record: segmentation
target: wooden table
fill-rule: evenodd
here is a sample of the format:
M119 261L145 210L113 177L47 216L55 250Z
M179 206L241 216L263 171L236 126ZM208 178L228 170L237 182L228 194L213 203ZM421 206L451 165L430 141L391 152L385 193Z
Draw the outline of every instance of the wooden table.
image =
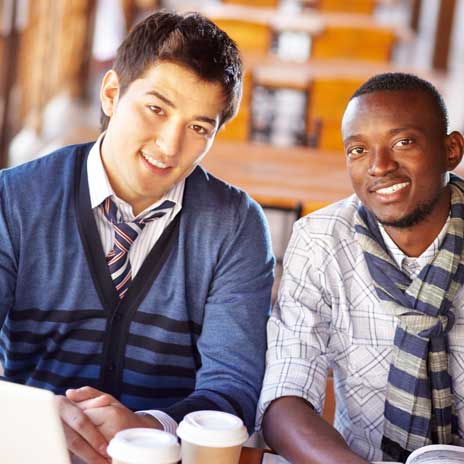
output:
M307 10L294 14L281 11L277 8L267 7L256 7L237 4L228 4L201 2L180 5L178 9L180 12L197 11L210 18L216 19L220 18L260 22L271 26L274 31L281 32L288 31L305 33L309 35L318 35L327 27L341 26L346 27L365 27L369 28L388 27L395 31L395 35L401 40L410 40L413 36L411 32L403 27L380 23L369 14L320 12L316 10Z
M239 464L261 464L264 452L264 450L262 449L255 448L251 448L243 447L242 451Z
M348 196L352 193L352 186L346 173L345 159L342 153L336 152L328 152L302 147L278 147L254 143L241 143L216 141L202 164L211 173L246 191L262 205L286 208L295 208L298 204L303 205L303 212L309 212L324 206Z
M318 0L299 0L302 7L308 9L312 9L317 8L317 4ZM398 3L400 1L398 0L375 0L376 7L377 6L392 6Z
M253 21L271 26L273 30L280 32L285 31L302 32L311 35L319 34L323 31L325 24L319 13L307 12L295 15L289 14L282 14L277 8L263 7L255 7L236 4L221 4L204 2L196 2L196 3L180 5L178 9L180 12L197 11L208 17L214 19L229 19L249 21Z
M306 92L311 82L320 79L357 79L366 80L376 74L388 72L407 72L415 74L431 82L441 91L445 90L448 79L445 73L422 70L389 64L343 59L310 59L304 62L286 61L272 54L265 55L254 53L244 53L243 58L245 68L250 71L254 84L274 88L289 88Z

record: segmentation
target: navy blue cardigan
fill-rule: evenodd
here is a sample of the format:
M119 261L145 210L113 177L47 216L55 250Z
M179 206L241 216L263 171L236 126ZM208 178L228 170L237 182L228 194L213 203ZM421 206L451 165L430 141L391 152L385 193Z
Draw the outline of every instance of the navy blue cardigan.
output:
M270 307L273 261L268 230L261 208L245 193L215 178L198 166L187 179L182 211L157 242L134 279L125 298L120 303L113 286L90 205L86 162L92 143L65 148L21 166L0 172L0 358L7 380L47 388L61 395L67 388L90 385L112 394L132 410L162 409L179 422L186 413L200 409L219 409L240 415L251 431L264 368L265 344L265 326Z

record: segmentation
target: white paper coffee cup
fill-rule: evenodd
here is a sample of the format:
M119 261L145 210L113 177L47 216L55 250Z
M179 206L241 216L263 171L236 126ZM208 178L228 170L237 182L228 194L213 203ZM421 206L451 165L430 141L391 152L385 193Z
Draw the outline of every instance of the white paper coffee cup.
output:
M223 412L215 411L196 411L185 416L177 430L177 435L182 439L182 464L201 464L206 462L210 464L238 464L242 445L248 438L248 434L242 420L234 415Z
M132 428L118 432L110 442L106 452L111 456L113 464L171 464L178 463L180 459L180 447L175 436L166 432L149 428Z

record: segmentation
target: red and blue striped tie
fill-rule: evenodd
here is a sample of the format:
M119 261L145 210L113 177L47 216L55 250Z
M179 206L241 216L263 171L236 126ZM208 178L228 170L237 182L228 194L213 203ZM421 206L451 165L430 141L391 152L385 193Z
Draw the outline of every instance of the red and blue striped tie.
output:
M106 218L112 224L114 231L114 247L106 257L112 279L120 299L124 297L129 287L132 277L131 267L129 257L129 249L147 223L163 216L176 204L172 201L166 200L159 206L151 210L144 216L129 222L121 222L118 218L118 211L117 207L109 196L100 206Z

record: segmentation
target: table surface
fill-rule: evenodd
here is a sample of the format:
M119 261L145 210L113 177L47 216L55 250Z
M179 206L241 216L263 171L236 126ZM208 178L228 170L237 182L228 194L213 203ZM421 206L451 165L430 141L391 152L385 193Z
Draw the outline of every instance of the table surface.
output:
M201 2L183 4L178 8L180 12L193 11L197 11L210 18L217 19L228 19L248 21L252 21L257 23L266 24L278 31L290 31L306 33L312 35L321 33L324 29L325 23L320 14L311 12L306 12L295 14L283 14L277 9L270 7L258 7L230 4L226 4Z
M317 150L304 147L278 147L254 143L244 143L216 141L207 157L202 161L202 165L211 173L246 191L260 203L266 206L272 206L286 208L292 208L299 204L303 206L305 211L313 210L319 208L348 196L352 193L351 183L346 172L345 159L342 153Z
M261 462L263 457L264 449L252 448L243 447L242 451L239 464L261 464Z
M392 29L400 40L410 40L412 36L411 32L405 28L394 25L380 23L372 15L355 13L321 12L314 10L308 10L293 13L270 7L256 7L237 4L228 4L201 2L183 4L179 8L181 12L190 11L198 11L208 17L213 18L231 19L257 22L270 25L274 30L300 32L312 35L320 34L327 27L334 27L341 26L345 27L384 28Z
M306 91L312 81L319 79L353 79L366 80L373 75L388 72L410 72L430 81L441 91L445 90L448 80L447 74L439 72L424 70L419 70L409 67L390 64L344 59L309 59L303 62L285 60L271 53L263 54L247 52L243 54L244 67L252 73L254 84L278 88L292 88L297 90Z

